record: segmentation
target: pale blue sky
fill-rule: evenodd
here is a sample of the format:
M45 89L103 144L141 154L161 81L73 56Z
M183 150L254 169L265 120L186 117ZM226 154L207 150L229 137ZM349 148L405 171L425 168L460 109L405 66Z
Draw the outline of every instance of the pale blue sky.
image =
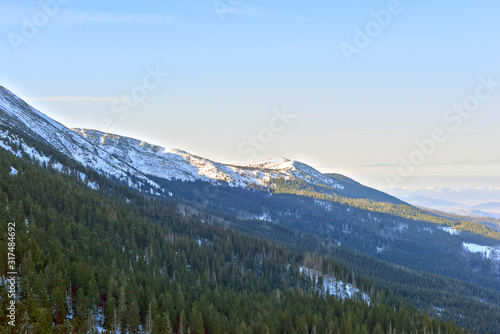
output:
M401 186L500 187L500 86L455 130L442 118L445 111L474 94L480 77L500 79L500 1L357 1L353 3L345 1L273 1L235 0L166 2L162 1L101 1L49 0L53 13L46 14L37 0L3 0L0 5L0 83L28 101L43 112L68 126L103 129L103 119L109 120L114 132L168 147L176 147L220 162L244 162L284 156L306 162L325 172L341 172L372 186L388 186L386 172L398 175L399 157L407 157L418 148L414 141L429 138L435 128L445 128L448 138L410 175L398 181ZM347 61L340 48L343 42L355 46L356 28L363 30L375 22L371 11L388 10L393 5L399 9L370 39L369 44ZM123 117L113 106L123 94L130 95L156 67L170 74ZM251 155L248 137L257 135L270 126L276 111L285 109L295 117L286 126L273 133L273 137ZM36 23L36 33L30 32L26 25ZM214 2L229 10L220 13Z

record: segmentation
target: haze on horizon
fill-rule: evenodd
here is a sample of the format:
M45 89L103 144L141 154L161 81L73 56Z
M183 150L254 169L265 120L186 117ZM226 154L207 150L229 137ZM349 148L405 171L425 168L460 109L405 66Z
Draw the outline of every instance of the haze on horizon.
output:
M500 3L492 0L475 3L448 0L437 3L410 1L361 1L354 3L294 3L275 1L267 3L249 0L194 1L181 4L158 2L115 1L99 2L7 0L0 4L1 84L49 116L68 126L98 129L136 138L167 147L176 147L219 162L245 162L283 157L307 163L323 172L339 172L371 186L475 188L482 187L500 188L500 131L500 47L498 43Z

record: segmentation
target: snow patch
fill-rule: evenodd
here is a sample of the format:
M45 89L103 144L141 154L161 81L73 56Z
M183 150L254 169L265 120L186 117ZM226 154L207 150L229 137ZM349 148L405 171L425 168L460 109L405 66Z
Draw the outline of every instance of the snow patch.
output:
M460 235L460 231L457 230L451 227L438 227L439 229L452 235Z
M81 182L85 182L86 176L87 175L81 172L78 172L78 177Z
M17 176L18 172L14 167L11 167L11 170L10 175L13 176Z
M318 282L320 275L323 281L322 293L327 294L334 295L342 299L351 299L356 296L360 296L363 301L370 303L370 297L364 293L360 293L360 290L351 284L338 280L333 277L329 275L323 275L316 270L315 270L302 266L299 269L300 273L306 274L317 283Z
M500 246L496 247L484 246L471 243L467 243L463 242L463 248L467 251L473 253L478 253L482 255L484 257L494 261L500 262Z
M251 218L253 219L256 219L262 221L267 221L271 222L272 221L271 216L267 213L265 212L263 213L259 216L255 215Z
M95 182L89 182L88 181L87 186L90 188L94 190L98 190L99 188L99 184L98 186L97 182L93 181Z
M52 168L60 172L61 172L64 166L61 163L57 162L53 164L52 163Z
M408 224L403 223L399 223L398 228L397 228L400 233L403 232L408 229Z

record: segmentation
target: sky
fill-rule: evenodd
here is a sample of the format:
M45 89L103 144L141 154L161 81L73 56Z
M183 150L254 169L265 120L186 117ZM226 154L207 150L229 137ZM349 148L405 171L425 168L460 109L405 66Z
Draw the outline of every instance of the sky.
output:
M275 1L235 0L147 1L3 0L0 4L0 83L44 113L69 127L82 127L120 134L170 148L177 148L220 162L248 162L283 157L304 162L323 172L342 173L370 186L387 189L393 187L444 187L455 188L500 187L500 42L499 2L492 0L477 1L445 0L439 2L402 0L378 1Z

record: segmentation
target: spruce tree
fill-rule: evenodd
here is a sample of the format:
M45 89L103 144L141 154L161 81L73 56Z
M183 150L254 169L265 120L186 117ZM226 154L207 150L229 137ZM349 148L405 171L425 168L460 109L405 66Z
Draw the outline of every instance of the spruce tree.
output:
M32 334L33 332L34 325L31 324L31 320L29 317L28 311L25 311L23 314L21 321L22 321L20 328L20 333L23 334Z

